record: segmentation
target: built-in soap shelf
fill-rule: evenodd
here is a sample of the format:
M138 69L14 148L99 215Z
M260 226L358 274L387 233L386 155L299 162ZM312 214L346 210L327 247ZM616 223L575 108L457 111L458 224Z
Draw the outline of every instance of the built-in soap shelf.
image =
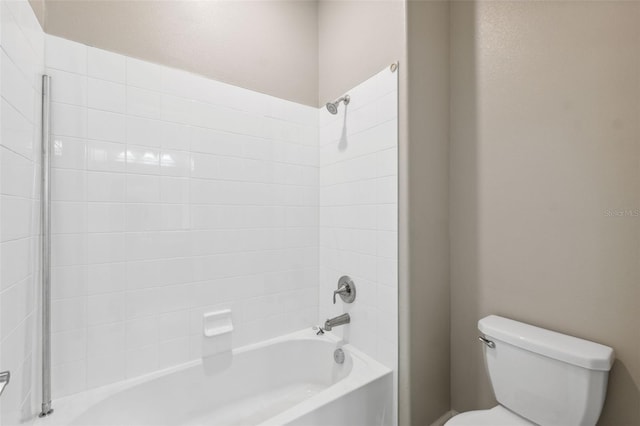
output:
M210 312L203 314L203 332L205 337L213 337L229 333L233 331L233 327L230 308L229 309Z

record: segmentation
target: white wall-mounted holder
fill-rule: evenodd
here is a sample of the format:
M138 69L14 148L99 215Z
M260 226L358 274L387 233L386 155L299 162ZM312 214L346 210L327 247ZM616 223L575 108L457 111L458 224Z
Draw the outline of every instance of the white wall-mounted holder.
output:
M233 329L232 318L232 313L230 309L223 310L208 312L203 314L202 356L206 363L212 364L208 368L216 369L218 364L226 357L220 355L227 355L231 354L232 348L232 333Z
M229 333L233 331L233 327L230 308L229 309L206 313L203 316L203 332L205 337L213 337Z

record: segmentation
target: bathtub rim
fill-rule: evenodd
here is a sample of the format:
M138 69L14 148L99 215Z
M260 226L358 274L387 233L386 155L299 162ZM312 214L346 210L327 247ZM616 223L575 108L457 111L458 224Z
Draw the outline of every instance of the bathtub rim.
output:
M231 351L233 356L288 341L322 341L342 349L354 358L351 370L345 377L305 400L258 424L260 426L284 424L308 413L319 407L334 401L340 397L394 372L393 371L333 333L328 331L321 335L316 335L316 329L307 328L236 348ZM118 393L161 377L203 365L205 358L201 357L187 362L135 377L66 396L52 401L55 411L53 415L42 418L35 417L35 426L69 425L93 406Z

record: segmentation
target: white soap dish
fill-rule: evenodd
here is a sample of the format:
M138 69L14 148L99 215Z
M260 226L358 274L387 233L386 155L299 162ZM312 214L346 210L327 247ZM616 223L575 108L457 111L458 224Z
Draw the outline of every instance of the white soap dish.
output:
M212 337L233 332L233 326L231 316L231 310L228 309L206 313L203 316L203 331L205 337Z

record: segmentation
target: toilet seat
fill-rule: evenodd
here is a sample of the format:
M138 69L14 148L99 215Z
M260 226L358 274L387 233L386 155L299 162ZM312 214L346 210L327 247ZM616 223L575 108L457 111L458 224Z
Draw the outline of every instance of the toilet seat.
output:
M499 405L489 410L478 410L461 413L455 416L445 423L445 426L535 426L535 424L513 413L502 406Z

